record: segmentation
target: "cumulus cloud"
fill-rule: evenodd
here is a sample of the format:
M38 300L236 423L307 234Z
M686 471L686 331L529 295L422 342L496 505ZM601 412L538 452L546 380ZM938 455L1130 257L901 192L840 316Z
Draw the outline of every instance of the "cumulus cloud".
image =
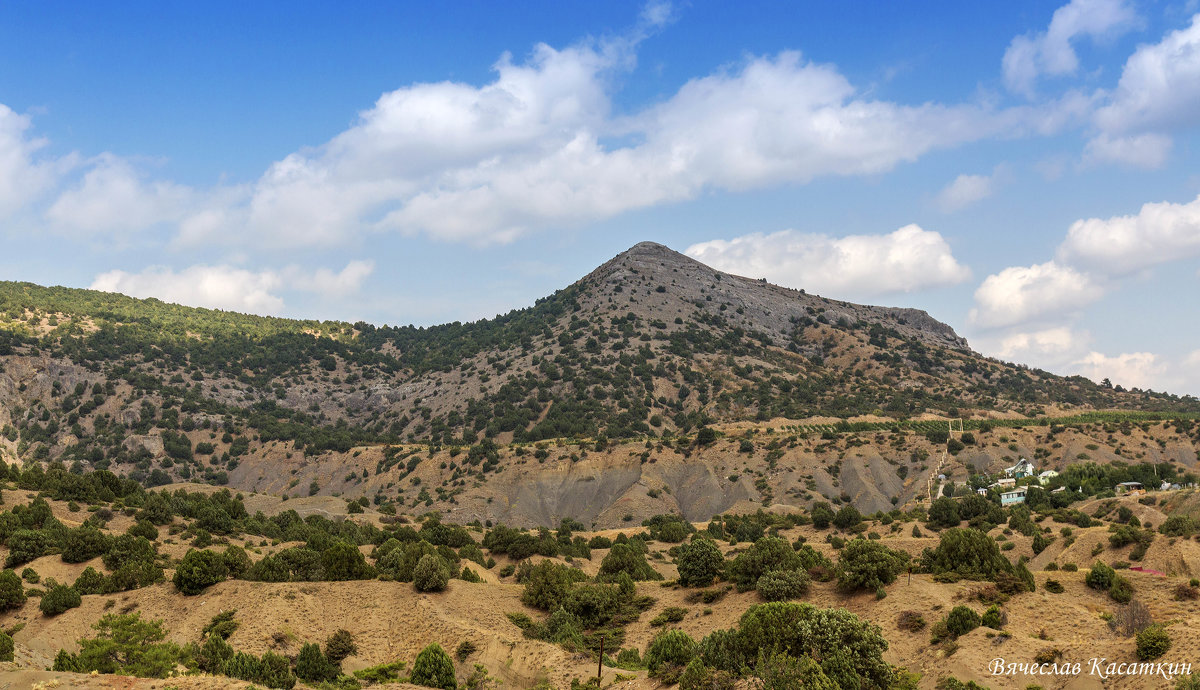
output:
M973 324L989 328L1006 327L1031 322L1081 308L1093 302L1103 294L1103 289L1092 277L1069 266L1051 262L1025 267L1010 267L987 277L974 294L975 305L968 316Z
M139 273L129 273L118 269L98 275L89 289L120 293L139 298L155 298L172 303L260 314L274 314L282 310L284 302L275 292L283 285L278 275L270 271L257 272L226 266L196 265L178 272L165 267L150 267Z
M1143 168L1158 168L1165 163L1173 143L1166 132L1196 125L1195 113L1200 109L1200 14L1196 14L1188 27L1168 33L1159 43L1140 46L1126 62L1116 89L1106 95L1105 103L1095 111L1094 123L1098 132L1086 146L1085 162L1111 161Z
M1014 332L1003 336L992 350L999 357L1015 361L1037 363L1038 366L1046 366L1050 363L1059 364L1078 353L1091 338L1086 334L1077 332L1068 327L1062 326L1027 332Z
M186 187L163 181L146 181L128 160L109 154L105 154L98 157L76 185L62 192L46 212L46 217L59 228L69 231L92 234L107 233L131 233L162 223L180 221L193 201L194 193Z
M244 221L253 236L269 243L330 244L369 228L479 244L508 242L530 231L609 217L632 209L693 198L707 189L743 190L787 182L804 183L820 176L878 174L937 149L951 147L1013 128L1016 120L975 105L904 105L865 98L835 67L808 62L795 52L747 59L743 64L689 82L667 100L630 116L612 117L610 94L614 73L630 64L634 42L628 39L556 49L540 44L524 63L505 55L495 66L496 79L482 86L455 83L417 84L384 94L353 126L323 145L276 162L249 190L240 208L220 214L207 211L188 224L180 239L197 243Z
M0 219L9 216L49 189L59 175L73 164L73 157L57 160L39 160L35 154L47 144L46 139L29 137L31 122L28 116L18 114L0 103Z
M1112 274L1128 273L1161 263L1200 255L1200 197L1188 203L1178 204L1165 202L1144 204L1137 215L1117 216L1105 219L1095 218L1079 220L1071 224L1066 238L1058 252L1060 259Z
M824 294L852 297L863 297L918 290L956 284L969 278L971 272L953 257L949 245L939 233L925 230L916 225L908 225L888 234L847 236L840 238L787 230L767 235L757 233L726 240L715 240L689 246L684 253L695 259L720 270L750 277L764 277L773 282Z
M1097 352L1090 352L1087 356L1075 363L1075 369L1080 373L1098 383L1107 378L1115 385L1121 385L1127 388L1158 388L1168 367L1157 354L1146 352L1124 353L1114 356L1110 356Z
M1168 33L1159 43L1142 46L1126 61L1117 87L1111 96L1111 101L1096 112L1096 122L1104 130L1110 132L1123 132L1173 127L1181 125L1195 125L1195 113L1200 109L1200 14L1196 14L1188 27Z
M312 292L327 295L342 296L358 291L363 281L373 272L374 263L370 261L352 261L338 273L324 267L310 272L293 266L280 271L271 270L253 271L226 265L196 265L178 271L162 266L153 266L137 273L115 270L97 275L89 289L120 293L139 298L155 298L171 303L266 315L279 314L284 308L284 300L278 293L284 290Z
M1078 37L1101 39L1116 37L1138 26L1138 18L1132 7L1123 0L1074 0L1056 10L1047 29L1043 32L1015 37L1010 44L1002 60L1003 78L1008 90L1033 98L1037 79L1042 75L1060 76L1074 74L1080 65L1072 43Z

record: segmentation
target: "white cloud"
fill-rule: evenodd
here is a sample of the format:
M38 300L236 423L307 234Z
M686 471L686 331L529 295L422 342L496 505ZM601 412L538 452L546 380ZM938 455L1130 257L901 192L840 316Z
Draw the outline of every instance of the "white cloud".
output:
M279 315L284 308L284 300L278 293L283 290L311 292L327 296L343 296L357 292L364 281L374 270L374 261L351 261L338 274L327 268L308 271L292 266L279 271L271 270L253 271L226 265L196 265L177 271L161 266L153 266L135 274L116 269L96 276L89 289L120 293L139 298L154 298L178 304L268 315Z
M1114 136L1107 133L1102 133L1089 140L1085 147L1083 158L1085 163L1095 163L1112 162L1144 169L1155 169L1161 167L1166 161L1173 144L1171 138L1164 135L1153 133L1125 136Z
M967 207L992 195L998 186L999 171L993 175L981 175L961 174L938 193L936 200L937 206L945 213L952 213Z
M885 235L859 235L836 238L819 234L807 234L789 230L766 235L757 233L726 240L715 240L689 246L685 253L695 259L720 270L755 278L764 277L776 283L823 294L845 297L860 297L912 291L960 283L969 278L970 271L955 260L947 243L939 233L909 225Z
M1063 313L1079 309L1093 302L1103 294L1103 289L1091 277L1068 266L1053 261L1027 267L1010 267L987 277L975 292L975 306L968 315L972 323L989 328L1012 326L1057 316Z
M1172 142L1165 132L1197 125L1196 112L1200 110L1200 14L1196 14L1189 27L1168 33L1159 43L1141 46L1126 62L1116 89L1106 96L1106 103L1095 111L1094 122L1098 132L1086 146L1085 161L1112 161L1144 168L1160 168L1166 161Z
M1015 332L1003 336L994 350L997 356L1014 361L1034 363L1038 366L1047 366L1051 363L1059 364L1066 358L1072 357L1085 347L1090 338L1087 334L1078 333L1067 327L1062 326L1027 332Z
M280 312L284 305L282 298L273 293L282 286L282 281L276 273L270 271L254 272L227 266L214 266L196 265L178 272L165 267L151 267L135 274L114 270L98 275L89 289L120 293L139 298L155 298L172 303L260 314L274 314Z
M312 292L325 295L342 296L358 292L362 284L374 271L375 263L369 260L355 260L350 262L339 272L335 273L330 269L322 267L311 273L293 267L286 270L284 274L286 280L294 289Z
M46 218L63 230L92 234L128 234L162 223L180 220L193 200L194 194L189 188L162 181L146 181L128 160L109 154L103 154L96 159L77 185L62 192L46 212Z
M996 115L982 106L905 105L865 99L834 67L806 62L795 52L749 59L740 67L692 80L666 101L628 117L611 117L611 75L631 62L633 41L625 40L558 50L541 44L524 64L505 56L495 65L496 79L483 87L454 83L418 84L387 93L350 128L319 148L293 154L271 166L236 209L201 214L179 234L180 241L203 242L215 232L247 224L253 237L270 244L331 244L370 228L480 244L507 242L530 231L609 217L632 209L693 198L707 189L743 190L787 182L803 183L820 176L879 174L932 151L1011 129L1037 113Z
M28 204L51 187L58 175L73 164L73 155L59 160L39 160L35 158L36 152L47 144L45 139L28 137L31 122L28 116L18 114L0 103L0 219L7 217Z
M1062 260L1112 274L1121 274L1136 271L1153 265L1200 255L1200 197L1188 203L1178 204L1165 202L1144 204L1137 215L1117 216L1105 219L1094 218L1075 221L1069 228L1067 237L1057 252Z
M1011 42L1002 60L1004 83L1010 91L1033 97L1037 79L1043 74L1058 76L1074 74L1078 69L1078 58L1071 43L1078 37L1085 36L1095 39L1104 39L1118 36L1137 27L1138 19L1132 7L1123 0L1074 0L1056 10L1046 31L1037 34L1017 36Z
M1111 101L1096 112L1096 123L1103 131L1115 133L1196 125L1196 113L1200 108L1200 14L1196 14L1189 27L1168 33L1159 43L1142 46L1127 60L1117 87L1111 95Z
M1107 378L1115 385L1120 385L1128 388L1159 389L1164 375L1167 371L1167 365L1155 354L1147 352L1124 353L1114 356L1108 356L1098 352L1090 352L1087 356L1075 363L1075 369L1092 380L1098 383Z

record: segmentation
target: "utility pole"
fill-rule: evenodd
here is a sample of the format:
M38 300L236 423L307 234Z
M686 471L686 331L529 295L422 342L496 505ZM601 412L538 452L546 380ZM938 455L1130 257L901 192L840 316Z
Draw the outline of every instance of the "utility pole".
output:
M597 676L597 688L601 687L602 669L604 650L604 643L605 637L602 633L600 636L598 665Z

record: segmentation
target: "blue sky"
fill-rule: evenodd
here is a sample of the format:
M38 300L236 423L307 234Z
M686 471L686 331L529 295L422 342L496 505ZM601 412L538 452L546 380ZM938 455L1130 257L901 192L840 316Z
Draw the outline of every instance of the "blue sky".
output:
M953 326L984 354L1126 385L1200 394L1197 292L1200 262L1200 3L1075 0L1068 3L923 3L822 3L486 3L5 3L0 16L0 278L110 290L203 306L300 317L426 324L486 317L534 302L640 240L657 240L717 267L840 299L924 308Z

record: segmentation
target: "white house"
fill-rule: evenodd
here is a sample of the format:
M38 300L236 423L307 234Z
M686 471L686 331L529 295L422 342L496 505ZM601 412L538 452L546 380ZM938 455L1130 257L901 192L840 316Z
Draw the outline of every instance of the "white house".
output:
M1056 471L1051 469L1042 472L1037 476L1039 483L1044 486L1052 479L1060 474Z
M1035 466L1028 459L1021 458L1015 465L1004 470L1006 476L1018 479L1034 475L1036 471Z
M1021 486L1002 492L1001 497L1001 506L1024 503L1026 499L1027 487Z

